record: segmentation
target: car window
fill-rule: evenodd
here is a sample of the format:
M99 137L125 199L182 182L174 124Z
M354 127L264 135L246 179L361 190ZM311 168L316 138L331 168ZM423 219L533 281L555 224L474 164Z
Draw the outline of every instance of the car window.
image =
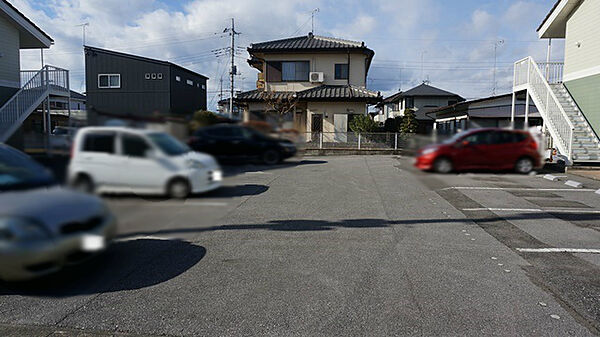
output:
M468 141L470 144L475 145L479 145L492 144L494 139L493 138L493 132L488 131L484 131L482 132L478 132L470 135L463 138L463 141Z
M114 154L114 147L115 133L89 133L85 135L84 141L83 151L90 152L96 152Z
M242 138L247 139L252 139L254 136L255 138L255 133L249 129L245 128L241 128L240 130Z
M122 134L121 139L122 149L122 153L124 156L135 157L146 157L146 153L150 148L146 141L141 137L135 135L127 134Z
M184 154L190 152L191 150L189 147L170 135L165 133L151 133L147 135L151 142L161 149L161 151L170 156L176 156Z
M0 190L5 191L10 190L25 189L52 185L57 183L52 175L43 167L24 154L7 146L0 146Z
M217 138L229 138L233 137L233 133L232 128L226 127L215 127L211 128L208 128L203 131L209 136Z

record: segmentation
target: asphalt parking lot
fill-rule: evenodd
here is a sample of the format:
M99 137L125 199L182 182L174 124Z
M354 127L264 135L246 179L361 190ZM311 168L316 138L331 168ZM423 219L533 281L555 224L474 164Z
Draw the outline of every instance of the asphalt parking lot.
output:
M0 284L0 336L93 336L118 335L231 336L235 335L304 336L424 335L584 336L600 334L600 204L600 182L566 174L556 183L537 176L487 172L443 175L414 171L408 158L389 156L297 157L275 167L249 165L228 168L224 188L183 201L133 196L106 196L107 203L119 219L119 238L106 253L85 264L36 282L24 284ZM566 178L584 182L584 189L564 185Z

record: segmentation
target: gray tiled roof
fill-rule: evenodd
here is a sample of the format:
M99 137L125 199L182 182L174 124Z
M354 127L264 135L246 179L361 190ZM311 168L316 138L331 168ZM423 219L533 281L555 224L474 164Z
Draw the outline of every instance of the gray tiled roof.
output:
M236 101L241 102L259 102L265 99L269 94L278 97L284 97L286 98L296 96L301 101L357 101L362 102L375 103L381 100L380 93L372 91L362 87L347 85L322 85L317 87L297 92L273 92L269 93L258 89L240 93L236 96Z
M398 102L401 98L405 97L418 96L438 96L443 97L454 96L462 100L464 99L462 97L454 93L450 92L431 86L424 83L420 85L406 91L397 93L388 97L383 100L383 103L387 103Z
M369 54L374 52L365 46L364 42L360 42L315 35L307 34L309 35L296 37L251 44L247 51L252 52L287 51L310 50L346 50L351 49L368 51Z

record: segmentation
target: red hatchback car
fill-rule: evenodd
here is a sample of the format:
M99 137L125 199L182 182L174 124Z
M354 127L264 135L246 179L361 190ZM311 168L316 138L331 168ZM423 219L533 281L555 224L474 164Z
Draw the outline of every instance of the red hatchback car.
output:
M526 131L491 128L464 131L440 144L431 145L423 148L418 151L415 162L416 167L423 170L433 170L440 173L448 173L452 171L460 171L476 169L507 170L514 170L519 173L527 174L535 168L541 166L541 157L538 151L538 145L530 134Z

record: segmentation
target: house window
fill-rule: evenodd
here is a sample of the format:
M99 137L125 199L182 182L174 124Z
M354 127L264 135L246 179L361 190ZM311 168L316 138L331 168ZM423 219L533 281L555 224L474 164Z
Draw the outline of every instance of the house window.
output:
M206 88L206 87L203 83L202 86L201 86L204 91Z
M333 77L337 80L345 80L349 78L349 65L347 64L335 64L335 77Z
M194 82L193 81L188 79L186 82L188 85L193 86L194 84Z
M175 80L179 82L181 81L181 77L179 76L175 76Z
M121 75L119 74L99 74L98 77L98 88L120 88L121 86Z
M302 81L307 82L309 79L309 61L286 61L284 62L277 61L273 62L267 62L267 81L274 82Z
M405 108L414 108L414 97L406 97L405 102Z

